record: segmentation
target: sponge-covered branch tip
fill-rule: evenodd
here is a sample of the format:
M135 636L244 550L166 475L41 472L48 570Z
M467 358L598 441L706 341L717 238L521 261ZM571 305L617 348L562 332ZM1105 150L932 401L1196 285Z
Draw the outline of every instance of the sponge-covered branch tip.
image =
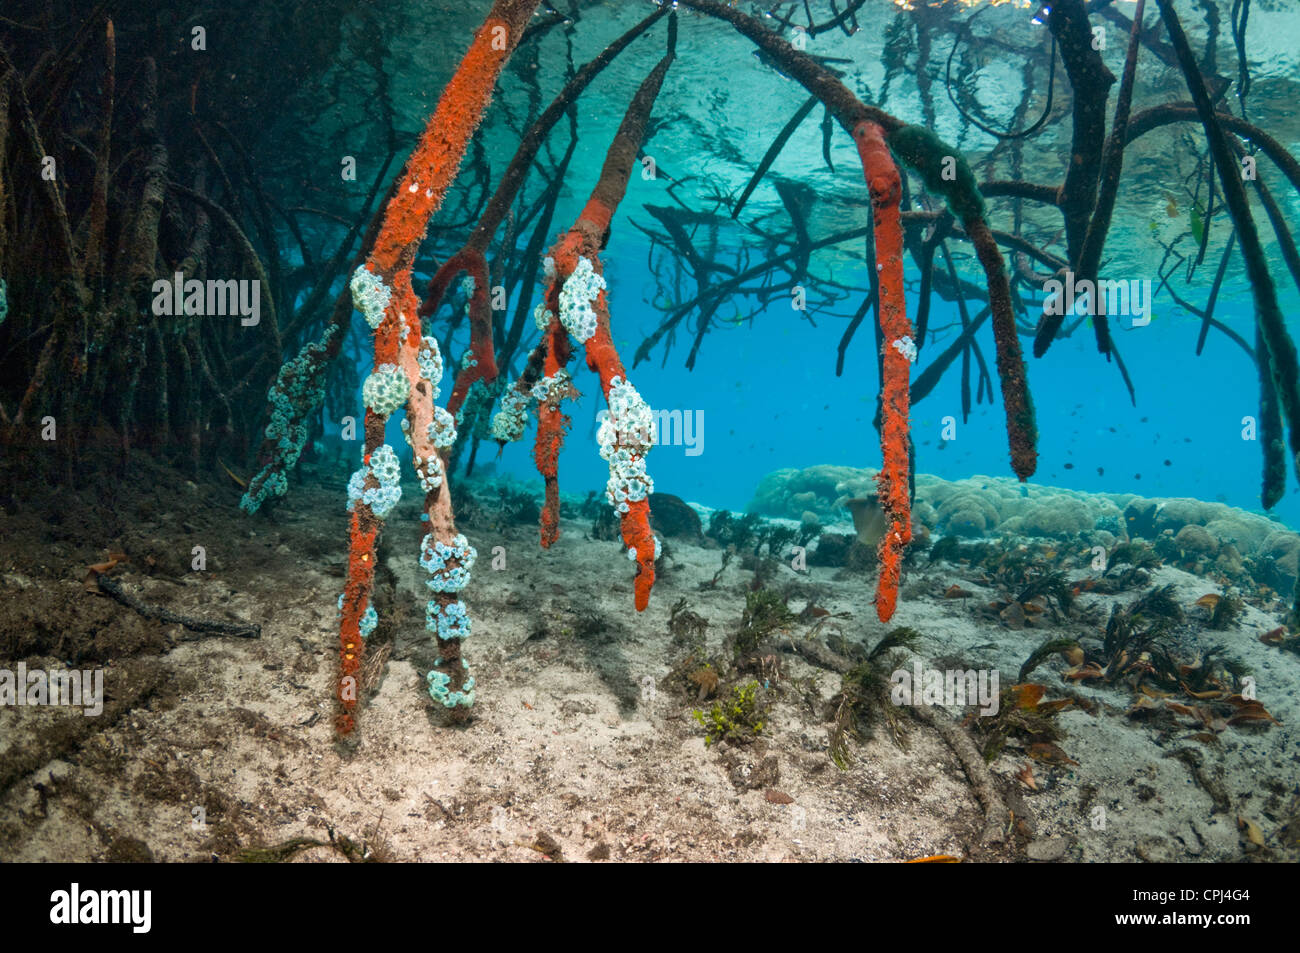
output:
M903 263L903 242L899 205L902 181L879 126L865 120L854 129L854 137L872 199L879 292L879 323L882 336L881 427L882 466L877 478L880 504L885 516L886 530L878 549L880 569L875 601L879 620L888 621L895 612L903 552L911 539L909 410L910 406L910 369L917 352L905 306Z

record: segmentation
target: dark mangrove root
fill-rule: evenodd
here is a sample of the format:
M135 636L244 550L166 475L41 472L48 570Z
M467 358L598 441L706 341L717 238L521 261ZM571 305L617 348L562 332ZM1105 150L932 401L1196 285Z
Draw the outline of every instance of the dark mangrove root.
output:
M192 631L211 635L241 638L260 638L261 626L254 623L235 623L204 619L179 613L163 607L147 604L126 592L118 582L101 574L97 580L100 589L121 604L133 610L143 617L171 624L179 624Z
M943 195L975 245L979 261L985 272L993 317L1013 470L1023 482L1036 470L1036 427L1027 386L1025 367L1018 338L1004 260L984 217L984 204L970 167L959 153L926 128L906 124L878 108L864 104L830 70L749 15L715 0L681 0L681 4L726 21L781 65L782 69L823 103L851 137L864 121L879 125L891 150L907 165L919 173L932 191ZM944 174L950 165L956 166L954 179Z
M1240 170L1227 137L1217 118L1192 51L1170 0L1157 0L1173 46L1206 133L1224 194L1224 198L1236 228L1255 301L1256 318L1271 370L1277 396L1289 429L1289 443L1294 465L1300 473L1300 386L1296 347L1287 330L1277 300L1276 291L1241 178Z
M959 760L970 784L984 811L984 825L980 838L981 845L989 846L1004 843L1010 820L1010 814L998 790L997 782L975 744L968 734L939 709L917 704L909 709L913 716L936 731Z

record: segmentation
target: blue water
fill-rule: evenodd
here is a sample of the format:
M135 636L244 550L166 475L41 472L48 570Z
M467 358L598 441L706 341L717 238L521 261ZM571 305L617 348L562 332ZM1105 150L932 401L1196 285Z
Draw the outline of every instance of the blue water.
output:
M1118 369L1098 354L1088 326L1057 342L1042 359L1031 357L1031 340L1022 338L1039 427L1039 466L1032 482L1086 491L1216 500L1260 513L1261 452L1258 441L1243 440L1243 417L1258 417L1258 387L1254 365L1235 344L1213 331L1202 357L1193 353L1200 321L1158 297L1149 327L1115 327L1115 340L1133 379L1137 405L1132 405ZM653 408L694 412L703 423L698 454L681 444L657 446L648 459L657 490L717 508L744 509L761 477L776 469L824 464L878 468L881 454L872 421L878 387L870 317L860 328L848 352L842 377L835 377L836 349L849 316L817 315L815 326L781 299L749 324L716 326L705 339L692 372L684 368L690 337L683 334L663 367L662 349L629 373ZM952 479L976 475L1011 476L991 330L987 322L977 337L994 378L995 403L974 405L968 422L961 422L960 360L954 362L935 389L912 409L918 471ZM608 250L605 260L615 341L629 368L637 345L659 324L659 313L641 300L655 290L643 271L645 245L637 242ZM584 397L568 410L574 422L559 463L562 490L577 493L603 488L608 472L595 447L595 415L605 407L596 378L577 357L570 368ZM480 447L479 462L495 461L498 472L534 481L531 426L523 442L507 446L498 459L493 443ZM1254 306L1238 298L1221 301L1218 318L1250 340ZM1292 526L1300 525L1300 498L1292 478L1286 497L1271 512ZM933 297L930 331L959 322L955 306ZM914 377L935 357L956 331L922 349ZM943 441L944 417L956 418L956 438ZM908 294L908 315L916 313L916 297ZM866 271L845 280L867 283ZM621 212L613 228L627 227ZM972 361L972 395L977 371Z

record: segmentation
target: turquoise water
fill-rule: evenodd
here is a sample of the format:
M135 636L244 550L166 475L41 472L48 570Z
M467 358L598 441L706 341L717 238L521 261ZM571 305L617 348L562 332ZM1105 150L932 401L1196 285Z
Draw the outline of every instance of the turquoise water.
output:
M1101 276L1156 286L1147 327L1130 327L1123 316L1113 320L1115 342L1131 374L1137 401L1132 404L1116 365L1097 353L1088 323L1037 359L1030 355L1035 306L1031 299L1021 337L1038 418L1040 462L1033 481L1081 490L1214 500L1260 510L1261 443L1242 437L1260 407L1254 361L1216 329L1200 357L1194 351L1201 322L1160 285L1164 243L1195 258L1210 168L1197 124L1185 123L1152 131L1129 147ZM836 346L869 281L861 242L854 240L813 254L812 271L840 285L839 300L822 310L795 311L788 296L738 296L718 308L692 371L684 369L697 317L687 317L665 362L663 341L631 376L654 409L691 413L704 439L696 448L661 444L648 458L657 489L716 507L743 508L760 477L774 469L826 463L878 467L881 455L872 422L878 387L870 314L848 349L842 376L835 375ZM653 134L645 149L665 175L633 175L605 253L613 334L626 362L664 317L659 304L674 296L648 272L672 258L660 244L653 253L642 230L657 225L647 206L684 207L718 216L708 237L720 262L761 244L756 228L790 237L791 225L776 184L805 190L807 227L813 239L866 221L867 190L849 137L836 127L825 159L820 108L802 123L735 222L717 196L736 198L780 129L805 100L803 88L752 55L752 44L723 24L684 12L678 55L655 107ZM978 180L1011 178L1007 147L963 119L943 93L943 61L966 23L966 12L954 4L914 15L877 1L864 7L862 19L891 23L891 42L878 29L817 34L808 51L833 58L852 89L910 122L929 123L973 162ZM994 376L994 394L961 419L960 358L912 413L917 469L945 477L1010 474L991 330L986 324L976 339ZM1034 86L1024 103L1030 116L1043 109L1049 49L1046 28L1017 6L982 12L976 26L979 44L1013 44L1025 53L999 59L984 51L962 69L959 90L978 101L985 121L1012 121L1025 82ZM661 53L662 28L641 39L594 83L579 111L579 149L553 220L556 233L575 219L596 176L626 98ZM1251 119L1286 143L1295 124L1288 107L1300 69L1277 37L1299 27L1295 11L1259 4L1245 34L1252 72ZM605 466L594 450L595 415L604 408L594 378L581 368L575 378L585 397L572 411L573 428L560 461L562 487L578 493L604 485ZM1020 144L1024 179L1056 185L1065 173L1071 132L1071 91L1058 62L1054 103L1043 129ZM1174 292L1203 308L1231 227L1217 187L1204 260L1189 281L1183 268L1169 269ZM540 61L574 43L576 63L597 49L593 34L612 36L645 12L642 4L617 11L597 6L584 11L584 30L540 40ZM1234 253L1214 316L1253 344L1254 305L1239 254ZM1180 75L1142 51L1133 111L1188 97ZM953 339L958 320L955 304L936 295L915 376ZM1058 212L1024 204L1024 232L1057 256L1065 254ZM507 77L485 128L484 139L510 150L505 110L524 110L525 94ZM477 461L527 480L532 473L531 432L522 445L481 449ZM1254 205L1285 315L1300 305L1258 201ZM1122 72L1127 36L1095 12L1110 40L1101 56L1114 74ZM1261 158L1261 173L1290 215L1300 210L1294 190ZM984 285L968 243L949 239L961 279ZM1300 523L1300 504L1293 479L1273 514L1293 525ZM988 216L994 229L1014 230L1012 202L995 198ZM923 69L930 87L928 105L916 76L919 37L926 32L933 52ZM917 314L920 268L911 254L906 260L909 316ZM1218 39L1220 73L1236 76L1235 52L1227 29ZM1207 42L1202 18L1186 15L1194 47ZM568 138L562 127L551 136L556 155ZM1230 94L1223 108L1239 113L1242 104ZM540 103L559 85L542 81ZM696 291L688 270L681 297ZM449 253L456 245L450 235L436 244ZM903 49L886 82L887 61Z

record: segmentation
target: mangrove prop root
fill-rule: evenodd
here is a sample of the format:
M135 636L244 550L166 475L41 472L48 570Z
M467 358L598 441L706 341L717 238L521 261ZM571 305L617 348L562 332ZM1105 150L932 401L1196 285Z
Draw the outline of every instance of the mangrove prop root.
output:
M903 271L903 241L899 210L901 179L878 124L863 121L853 133L871 196L874 216L876 267L879 277L878 321L882 333L881 428L882 467L877 477L879 500L886 519L886 531L879 543L880 570L875 602L880 621L888 621L895 611L904 549L911 540L909 480L910 456L908 433L910 370L916 347L905 307Z
M460 256L471 250L477 250L481 257L486 251L496 231L507 214L549 132L596 76L635 39L642 34L657 20L668 13L668 7L660 7L608 45L594 58L577 71L548 107L529 127L474 230L462 251L446 260L435 273L420 309L421 317L428 317L436 311L452 281L466 266L466 260Z
M998 790L997 783L975 744L968 734L939 709L917 704L909 709L913 716L935 730L957 757L984 811L985 821L980 840L985 845L1003 843L1010 816L1009 812Z
M410 433L417 457L428 438L420 423L433 420L433 382L421 379L417 358L421 345L418 304L410 281L416 252L459 167L469 141L489 103L497 78L523 33L538 0L497 0L450 80L384 208L381 226L368 259L353 278L353 286L371 289L358 304L375 331L375 366L398 365L408 380ZM336 726L341 735L353 731L363 651L362 620L371 604L377 543L383 521L363 498L356 498L350 526L347 575L341 607L340 636L340 675L336 693L343 709ZM445 478L427 495L425 506L431 536L439 543L454 545L456 538L450 503L450 490ZM383 445L387 416L366 408L364 463ZM446 665L448 698L472 697L466 665ZM460 662L459 640L439 640L440 661ZM363 489L379 489L378 479L368 470Z
M1037 451L1037 431L1004 261L996 239L986 222L984 204L971 169L958 152L929 130L919 126L903 126L888 137L889 146L908 166L920 173L928 188L944 196L954 214L960 218L985 273L996 346L998 371L1001 385L1012 468L1022 482L1036 471ZM952 170L952 176L943 174L946 167Z
M1036 471L1037 435L1003 257L984 217L984 205L971 170L959 152L945 144L936 134L920 126L910 126L877 107L866 105L828 69L806 53L798 50L759 20L716 0L680 0L680 4L726 21L781 65L783 71L823 102L843 128L853 136L863 121L876 124L887 138L889 146L909 166L921 174L930 188L944 195L954 214L961 220L974 245L988 284L1013 470L1023 482ZM955 177L944 175L944 169L954 165Z
M1011 303L1010 290L1002 256L995 239L982 219L972 219L964 224L986 273L996 348L996 360L1002 393L1012 468L1022 482L1034 474L1037 463L1037 432L1034 410L1026 378L1026 370Z
M941 709L916 704L908 709L914 717L935 731L959 760L976 797L984 811L985 821L980 840L983 845L994 845L1004 841L1010 814L998 790L998 784L971 737L961 726L950 719ZM812 639L804 639L783 644L783 648L796 652L813 665L843 674L853 669L855 663Z
M1193 53L1170 0L1157 0L1169 36L1206 133L1227 206L1235 226L1255 302L1256 320L1265 344L1279 403L1286 418L1293 462L1300 473L1300 371L1298 367L1296 346L1287 331L1263 247L1252 215L1240 172L1227 137L1216 116Z
M489 283L487 263L483 252L477 248L467 248L452 258L467 272L474 282L469 303L469 318L471 335L469 360L456 376L453 389L447 403L447 411L454 416L459 412L473 384L480 381L488 385L495 381L498 371L496 363L492 313L489 297Z
M125 591L118 582L100 574L97 580L100 589L121 604L133 610L143 617L171 624L179 624L192 631L219 636L255 639L261 637L261 626L254 623L239 622L235 623L204 619L179 613L166 608L145 603Z
M645 127L668 69L674 59L676 17L669 19L668 52L642 83L629 106L609 148L600 175L588 201L574 225L551 250L554 276L546 296L546 307L552 314L546 333L549 348L545 366L546 377L556 380L568 356L568 345L561 322L560 291L585 258L602 289L604 284L599 254L607 240L612 219L625 194L629 177L645 135ZM596 331L584 342L586 363L598 376L612 415L606 426L613 430L610 449L641 465L650 445L649 434L624 432L615 409L614 389L631 385L611 336L608 297L603 289L594 300ZM559 499L554 465L567 420L559 411L556 395L539 401L539 420L535 459L546 483L546 496L541 518L542 545L547 548L558 536ZM638 612L646 609L655 577L654 563L659 549L650 527L648 496L623 501L619 507L622 538L636 564L634 605ZM611 458L611 484L613 488L615 464ZM617 502L610 491L611 505Z
M571 388L552 388L549 394L538 402L538 422L534 451L534 460L545 485L545 499L540 518L540 540L542 548L548 548L559 538L559 518L560 504L558 484L558 457L570 419L561 409L562 398L577 395ZM560 382L559 372L567 365L571 352L567 334L557 320L553 320L544 335L542 343L545 349L544 375L552 381Z

